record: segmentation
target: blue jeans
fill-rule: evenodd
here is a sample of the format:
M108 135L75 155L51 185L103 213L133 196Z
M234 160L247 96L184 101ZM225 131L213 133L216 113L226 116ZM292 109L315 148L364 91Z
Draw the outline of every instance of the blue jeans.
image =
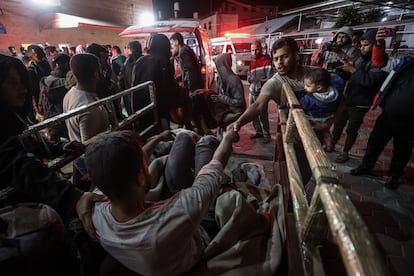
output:
M73 174L72 176L73 180L72 180L74 185L77 186L82 183L80 181L83 176L87 174L87 171L85 163L83 157L77 157L73 162Z
M254 127L257 134L261 134L265 137L270 137L270 132L268 114L268 103L263 109L260 114L257 118L253 119L252 123ZM255 96L250 93L249 94L249 101L250 105L254 103L257 99L258 97Z
M166 163L164 171L165 184L162 198L167 198L173 194L181 190L192 186L194 180L201 168L208 163L209 163L219 143L216 137L211 135L202 136L197 142L198 137L195 133L189 132L183 132L178 134L173 144Z

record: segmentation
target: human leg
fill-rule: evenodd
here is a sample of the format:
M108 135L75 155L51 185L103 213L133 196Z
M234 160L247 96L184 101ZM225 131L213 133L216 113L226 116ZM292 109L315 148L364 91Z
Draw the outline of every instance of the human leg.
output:
M172 194L173 194L182 189L190 187L192 185L194 178L194 162L195 146L197 142L198 137L195 133L188 131L178 133L173 144L166 163L164 171L165 185L166 192L163 191L163 197L167 197Z
M341 136L343 130L348 120L349 116L347 107L345 107L343 111L339 114L337 118L335 118L332 134L332 143L335 144L338 142Z
M332 144L332 137L329 131L330 130L325 130L321 133L323 141L325 145L325 149L327 152L331 152L333 151Z
M385 146L392 137L392 133L390 127L389 129L387 116L384 112L379 115L376 121L373 129L368 139L366 151L362 161L361 165L351 171L351 175L360 175L369 173L374 166L378 158Z
M256 132L255 134L251 135L251 137L249 138L253 139L261 137L263 137L263 133L261 124L260 120L260 116L252 120L252 123L254 128ZM251 105L256 101L257 97L251 94L249 94L249 104Z
M367 165L372 168L375 164L379 157L379 156L385 147L388 142L392 137L392 133L389 124L388 119L385 113L381 113L377 119L374 126L373 130L370 135L367 143L367 147L365 155L364 155L362 163Z
M90 187L89 182L85 181L83 181L83 177L87 174L87 171L85 163L83 157L77 157L73 162L73 169L72 180L73 184L79 188L80 189L85 191L89 191Z
M194 172L194 176L196 176L203 166L210 162L211 159L214 153L220 142L219 141L215 136L211 135L207 135L202 137L201 137L195 147L195 158L194 156L195 163Z
M346 128L347 135L343 151L347 152L351 149L355 142L358 135L358 133L359 129L363 122L363 119L366 113L369 109L363 108L353 107L349 107L348 117L349 119L347 129Z
M268 105L266 105L261 112L259 119L261 125L262 131L264 137L263 142L265 143L270 142L270 132L268 116Z
M201 137L195 148L195 166L194 175L196 176L203 166L207 164L211 160L214 153L220 142L215 136L209 135ZM213 203L210 207L207 213L202 220L201 225L208 234L211 239L217 234L220 229L215 219L215 204Z
M411 124L413 123L408 121L406 125L398 123L395 125L393 125L393 154L392 159L390 165L390 171L389 173L392 178L399 179L404 173L404 169L411 157L412 151L414 144L414 130Z

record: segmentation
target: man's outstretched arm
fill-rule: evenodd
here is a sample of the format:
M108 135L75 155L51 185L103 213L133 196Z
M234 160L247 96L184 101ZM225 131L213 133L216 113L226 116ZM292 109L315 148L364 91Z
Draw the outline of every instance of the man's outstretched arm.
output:
M256 101L246 109L244 113L234 122L233 126L233 130L237 132L238 131L239 131L241 127L257 118L261 113L261 112L266 105L268 105L270 98L269 96L262 93L261 93Z
M223 139L217 148L212 158L212 160L216 160L221 162L224 168L225 167L228 161L232 151L232 143L237 140L238 135L234 130L230 130L224 135Z

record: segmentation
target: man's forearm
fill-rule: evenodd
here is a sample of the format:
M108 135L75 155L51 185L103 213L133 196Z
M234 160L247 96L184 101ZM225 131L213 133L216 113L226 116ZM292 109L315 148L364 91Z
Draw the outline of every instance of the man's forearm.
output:
M230 132L225 134L220 144L214 153L212 160L216 160L221 162L223 166L224 167L225 167L231 154L232 150L232 145L233 141L235 141L238 136L239 135L232 130L230 130Z
M259 104L256 100L256 102L249 106L245 111L239 118L236 122L237 122L240 128L246 124L252 121L260 115L260 111L261 109Z

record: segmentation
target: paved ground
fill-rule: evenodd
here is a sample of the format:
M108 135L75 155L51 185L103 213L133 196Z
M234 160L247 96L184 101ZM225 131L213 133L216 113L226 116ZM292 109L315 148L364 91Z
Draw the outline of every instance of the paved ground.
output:
M326 154L336 167L340 183L344 188L371 232L378 242L378 246L392 275L413 275L414 267L414 154L403 178L404 182L397 190L390 190L383 187L388 171L388 167L392 154L392 144L389 144L380 157L373 171L373 175L359 177L350 175L349 170L359 165L365 150L367 139L380 110L367 113L363 127L360 131L357 141L350 153L351 159L345 163L341 164L334 163L335 157L342 148L344 140L344 134L336 147L336 152ZM236 157L252 156L262 164L267 175L271 175L275 173L267 160L273 158L274 152L274 146L276 114L276 106L272 102L269 107L269 117L271 124L272 144L262 144L260 140L252 140L248 137L254 133L253 126L249 124L242 128L240 134L241 140L233 146ZM328 245L321 249L321 255L327 259L325 268L328 275L345 275L344 270L340 263L340 258L334 245ZM312 191L312 185L308 185L307 191Z

